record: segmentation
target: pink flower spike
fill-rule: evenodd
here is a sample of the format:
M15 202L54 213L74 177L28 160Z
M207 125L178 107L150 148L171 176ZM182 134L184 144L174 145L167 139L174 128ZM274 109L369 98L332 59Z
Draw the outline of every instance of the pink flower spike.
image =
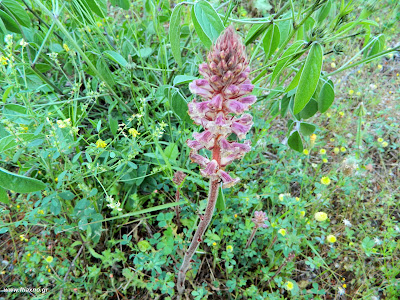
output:
M233 186L241 180L238 178L233 179L228 173L222 170L219 170L218 173L223 181L223 188L229 188Z
M222 151L229 151L231 148L231 143L226 140L226 138L221 138L219 141L220 147Z
M265 212L259 211L255 211L254 214L254 218L252 218L252 220L258 228L259 227L267 228L269 226L264 222L268 221L268 217L267 217Z
M203 167L207 167L206 166L210 161L209 159L202 156L196 153L192 152L191 152L189 156L192 162L196 163Z
M239 159L243 157L244 153L240 152L238 152L231 154L222 156L221 159L221 167L224 167L228 165L234 161L234 160Z
M216 175L217 171L219 166L216 160L212 160L206 165L204 169L200 170L202 175L206 177L211 177Z

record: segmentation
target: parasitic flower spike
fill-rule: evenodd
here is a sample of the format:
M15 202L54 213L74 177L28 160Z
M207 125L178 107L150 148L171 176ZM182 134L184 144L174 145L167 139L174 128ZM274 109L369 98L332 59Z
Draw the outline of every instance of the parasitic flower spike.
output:
M202 239L204 233L210 223L218 196L219 184L222 180L222 188L230 188L238 182L240 178L233 178L224 168L235 160L240 159L251 149L251 141L246 141L239 144L238 140L243 140L253 124L252 115L243 112L248 111L250 106L256 102L256 96L250 95L254 87L248 77L250 72L249 64L245 51L245 47L242 43L233 26L229 26L220 35L207 57L207 61L199 66L199 73L204 78L195 80L189 84L190 91L198 97L188 104L188 113L194 123L203 127L203 131L193 133L193 140L188 140L187 145L191 148L190 159L201 166L200 173L210 181L207 206L194 235L191 244L187 250L178 274L177 287L180 296L183 292L186 273L192 260L193 255ZM198 151L202 149L208 149L211 153L210 157L201 156Z
M201 172L203 176L213 179L221 178L224 183L223 187L231 187L240 180L234 179L223 169L234 160L242 158L250 149L250 141L246 141L242 144L228 139L234 133L238 139L244 139L253 124L251 114L244 113L256 100L256 96L250 94L254 87L248 78L250 71L244 46L241 42L233 27L229 26L218 39L208 56L207 62L200 65L199 72L204 78L195 80L189 84L190 91L199 97L188 104L190 116L197 125L201 125L205 129L200 133L193 133L194 140L188 140L187 145L192 149L190 157L193 162L197 163L202 167ZM212 159L210 160L198 154L199 149L209 149L212 153Z

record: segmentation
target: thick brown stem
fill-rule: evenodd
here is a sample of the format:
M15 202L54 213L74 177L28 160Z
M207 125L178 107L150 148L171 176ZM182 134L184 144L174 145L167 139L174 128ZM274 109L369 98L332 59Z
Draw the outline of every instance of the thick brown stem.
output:
M184 283L185 283L186 272L187 272L194 253L202 240L203 235L209 224L212 218L216 202L218 197L219 187L219 179L211 179L209 188L208 201L204 216L202 216L200 222L189 247L185 254L183 262L178 273L177 288L179 294L182 295L185 289Z

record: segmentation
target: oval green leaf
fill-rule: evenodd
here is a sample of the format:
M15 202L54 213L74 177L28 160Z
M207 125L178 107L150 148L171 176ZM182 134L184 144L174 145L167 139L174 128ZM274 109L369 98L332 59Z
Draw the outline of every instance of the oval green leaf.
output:
M310 136L315 130L316 126L312 124L308 123L301 122L300 125L300 132L305 136Z
M263 40L263 46L266 58L266 59L270 57L275 51L278 47L280 39L280 34L278 25L274 24L268 28Z
M299 82L294 100L294 114L296 114L303 110L303 109L307 104L310 100L316 89L320 75L322 67L323 57L323 50L322 46L318 43L314 43L307 57Z
M183 5L177 5L174 9L172 13L170 22L169 39L170 41L172 54L174 57L179 66L182 66L182 61L180 47L180 14L182 6Z
M9 10L18 21L21 25L29 28L31 23L30 20L29 16L25 10L19 3L14 0L4 0L0 3L3 5Z
M322 113L326 112L332 104L334 100L334 90L332 85L327 82L323 84L323 86L319 95L318 100L318 110Z
M0 17L2 20L6 29L9 31L16 33L21 33L20 29L17 24L12 17L7 14L7 13L0 9ZM4 32L2 33L7 34L7 32Z
M47 185L39 180L12 173L0 167L0 186L7 190L12 190L19 193L26 193L38 191L43 190Z
M174 112L181 120L190 124L192 124L192 122L188 114L188 105L187 103L181 94L177 91L172 95L171 102L171 106Z
M290 148L298 152L302 152L304 148L303 149L303 144L299 133L297 132L299 131L294 131L290 136L288 140L288 144Z
M210 41L211 43L215 41L219 36L224 29L223 23L217 13L214 9L208 2L204 1L196 2L193 8L194 14L200 28L196 28L195 25L196 32L201 29ZM211 46L211 44L208 45Z
M4 188L0 187L0 202L5 204L9 204L10 203L9 198L7 192Z

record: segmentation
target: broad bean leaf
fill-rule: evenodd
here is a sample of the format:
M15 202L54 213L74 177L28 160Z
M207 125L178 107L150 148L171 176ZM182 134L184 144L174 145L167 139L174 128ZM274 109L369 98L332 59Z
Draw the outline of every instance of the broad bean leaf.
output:
M27 193L32 192L39 191L45 188L47 184L45 184L39 180L16 174L8 171L0 167L0 187L7 190L12 190L19 193Z
M322 46L318 43L314 43L310 50L303 68L299 82L294 100L294 114L299 113L307 104L310 100L316 89L319 80L322 67L323 57L323 50Z

